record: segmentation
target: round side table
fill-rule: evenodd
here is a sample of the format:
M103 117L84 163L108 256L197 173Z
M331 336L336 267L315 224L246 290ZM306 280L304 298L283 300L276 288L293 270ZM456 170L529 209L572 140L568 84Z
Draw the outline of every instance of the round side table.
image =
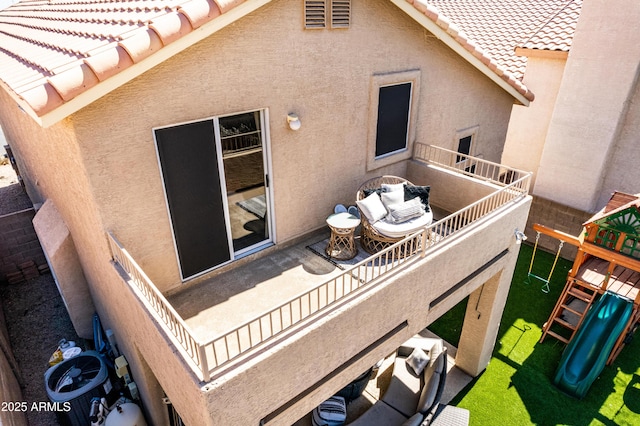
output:
M340 260L348 260L354 258L358 252L354 238L354 232L356 228L360 223L360 219L350 213L344 212L330 215L326 220L327 224L331 230L331 234L328 245L326 249L326 253L330 258L334 258Z

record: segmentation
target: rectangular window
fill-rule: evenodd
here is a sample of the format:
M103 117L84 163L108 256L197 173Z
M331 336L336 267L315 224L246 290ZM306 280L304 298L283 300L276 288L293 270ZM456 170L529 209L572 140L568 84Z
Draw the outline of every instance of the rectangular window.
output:
M408 70L406 71L375 74L371 76L369 94L370 103L368 109L367 170L370 171L391 165L411 158L418 124L417 114L420 90L420 70Z
M457 152L460 154L456 156L455 165L457 169L472 173L475 173L476 164L475 160L469 159L469 156L474 155L476 139L479 128L479 126L477 125L472 127L457 131L454 142L457 143Z
M400 84L380 87L379 92L378 111L376 135L376 147L375 154L376 158L402 151L407 149L408 143L409 117L410 118L411 105L412 83L408 82Z
M466 156L470 155L472 139L473 135L469 135L460 139L459 140L457 152ZM467 158L466 157L459 155L458 155L456 159L456 163L458 163L465 160Z

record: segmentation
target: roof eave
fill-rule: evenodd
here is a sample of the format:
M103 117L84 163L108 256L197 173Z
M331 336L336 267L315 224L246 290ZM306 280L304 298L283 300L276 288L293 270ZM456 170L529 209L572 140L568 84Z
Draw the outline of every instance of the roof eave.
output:
M27 102L21 99L17 99L19 105L43 127L49 127L57 123L149 70L184 50L259 8L272 1L270 0L247 0L229 10L173 42L163 47L153 54L113 76L103 81L52 110L39 116Z
M503 79L493 70L472 53L460 44L454 37L423 13L417 9L412 3L419 0L392 0L390 1L402 10L460 56L477 69L489 78L510 95L520 104L529 107L530 101L514 87Z

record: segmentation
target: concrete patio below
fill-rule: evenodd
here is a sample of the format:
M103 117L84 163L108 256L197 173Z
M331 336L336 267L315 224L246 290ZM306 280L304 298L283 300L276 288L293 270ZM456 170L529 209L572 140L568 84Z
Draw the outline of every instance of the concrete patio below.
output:
M355 420L371 407L384 393L388 387L392 372L395 358L395 354L393 353L385 358L376 375L370 379L362 395L347 405L347 424ZM457 348L446 342L444 343L447 348L447 378L445 388L439 404L446 405L474 379L455 365L455 360ZM311 413L309 413L292 425L294 426L312 426ZM425 329L418 334L424 337L438 337L427 329Z

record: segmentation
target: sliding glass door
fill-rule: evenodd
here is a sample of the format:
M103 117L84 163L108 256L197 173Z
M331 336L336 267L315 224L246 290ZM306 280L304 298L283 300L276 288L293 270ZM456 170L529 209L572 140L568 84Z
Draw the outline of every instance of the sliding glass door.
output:
M210 119L162 128L153 129L177 255L183 280L199 275L238 257L272 243L268 163L266 144L265 112L260 110L245 113L216 117Z

